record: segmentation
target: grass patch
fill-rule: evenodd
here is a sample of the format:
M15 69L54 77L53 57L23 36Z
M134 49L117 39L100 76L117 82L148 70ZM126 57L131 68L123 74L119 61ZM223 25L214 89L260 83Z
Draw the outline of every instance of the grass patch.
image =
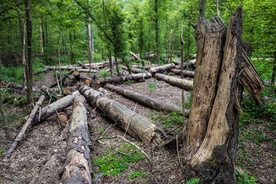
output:
M153 111L151 114L151 120L157 122L159 122L167 128L172 128L177 125L181 125L183 122L183 116L181 114L174 112L170 113L160 112Z
M235 171L235 175L237 180L237 184L254 184L258 181L257 180L254 176L249 175L249 173L245 172L241 173L243 174L239 173L236 169Z
M124 172L128 167L130 163L135 163L143 159L144 155L138 150L133 146L126 143L117 148L108 150L104 153L98 157L94 158L93 162L94 162L95 165L99 167L99 168L98 172L102 172L104 176L108 175L113 176L115 176L122 172Z
M157 88L156 83L152 82L147 82L147 85L151 93Z
M111 76L111 73L108 71L104 69L101 69L99 72L99 78L103 78Z
M129 177L128 175L129 179L133 179L139 177L143 177L144 179L147 175L144 171L140 170L139 171L135 171L130 174L129 173Z

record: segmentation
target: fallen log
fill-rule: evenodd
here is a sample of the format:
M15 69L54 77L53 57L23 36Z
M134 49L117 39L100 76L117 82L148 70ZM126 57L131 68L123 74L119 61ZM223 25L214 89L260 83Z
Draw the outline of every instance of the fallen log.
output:
M73 70L82 69L82 67L70 66L46 66L46 69L49 70Z
M175 112L182 113L182 111L181 107L176 106L156 99L151 98L145 95L140 94L129 90L123 89L119 87L110 84L106 84L105 87L110 90L113 91L117 92L117 93L122 95L126 97L147 107L158 110L170 112ZM188 111L189 110L185 111L185 115L188 116Z
M162 66L151 67L149 70L149 72L153 74L158 73L162 73L171 69L175 67L175 64L171 63L173 64L160 65Z
M196 66L196 59L193 59L193 60L186 62L183 63L183 69L186 68L195 68ZM176 60L172 62L176 65L176 68L181 69L181 61L180 60Z
M101 93L90 88L85 85L82 89L80 89L82 95L87 99L88 103L95 107L97 107L103 112L120 127L132 136L136 138L141 139L144 143L148 144L152 143L152 144L156 145L162 142L166 137L165 130L152 123L151 121L137 113L131 110L125 106L113 100L106 98L108 97L101 96Z
M79 95L79 91L76 91L71 94L64 97L52 103L41 109L41 110L40 114L36 114L36 115L33 120L33 124L35 124L45 120L49 117L63 109L69 107L73 102L74 97L78 95Z
M24 136L27 129L31 124L31 123L33 120L37 111L41 105L45 97L44 95L41 95L34 108L33 109L26 122L23 126L20 132L17 136L15 140L7 152L4 158L4 160L8 159L17 146L18 142L22 140L23 136Z
M83 96L77 95L74 99L74 106L70 124L69 135L67 141L67 156L65 164L65 168L62 176L62 180L64 184L80 183L84 183L91 184L92 182L91 174L92 170L90 151L89 144L90 146L90 137L88 129L87 120L87 113L86 109L84 105L85 100Z
M131 72L134 73L143 73L143 70L138 68L131 68ZM127 66L121 65L121 68L124 70L128 71L128 70Z
M95 83L98 84L105 85L103 84L110 83L118 83L123 82L128 80L143 81L143 80L151 77L152 75L149 73L139 73L137 74L131 74L120 76L113 77L99 78L95 80Z
M162 80L168 83L176 86L186 90L192 90L193 86L193 81L185 79L182 79L170 76L163 74L158 73L155 75L156 79L161 80Z
M10 82L0 79L0 87L8 88L12 88L16 89L23 90L24 86L23 85Z
M130 50L130 54L137 60L141 60L140 57L131 51Z
M181 75L182 72L183 76L183 77L187 77L194 78L195 73L194 72L194 71L185 70L175 69L171 69L170 71L177 75Z
M84 69L89 69L89 67L84 64L80 61L78 61L78 65L82 67Z

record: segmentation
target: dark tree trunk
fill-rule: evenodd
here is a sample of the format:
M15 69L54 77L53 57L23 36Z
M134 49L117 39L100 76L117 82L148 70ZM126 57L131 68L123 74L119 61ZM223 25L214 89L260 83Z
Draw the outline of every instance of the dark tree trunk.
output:
M154 0L154 6L155 16L154 20L155 30L155 34L156 54L157 54L156 57L158 63L160 66L160 50L159 46L160 48L159 41L159 22L158 7L158 0Z
M272 72L271 82L271 86L275 85L276 70L276 50L274 53L274 60Z
M32 88L33 84L32 73L33 68L32 70L32 27L31 10L31 4L30 0L25 0L26 16L26 20L27 38L27 68L26 72L27 82L27 103L30 104L32 103Z

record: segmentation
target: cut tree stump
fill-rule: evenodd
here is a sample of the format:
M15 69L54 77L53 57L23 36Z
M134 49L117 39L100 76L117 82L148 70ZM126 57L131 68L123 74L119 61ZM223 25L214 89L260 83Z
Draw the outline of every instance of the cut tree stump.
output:
M45 97L44 95L41 95L34 108L33 109L26 122L23 126L20 132L17 136L15 140L7 152L4 158L4 160L6 160L10 157L12 153L15 149L17 146L18 142L22 140L23 136L24 136L27 129L31 124L39 108L42 104L43 101Z
M88 129L87 120L87 113L86 109L84 105L85 101L84 97L80 95L74 96L74 105L70 123L69 134L67 141L67 156L65 164L65 168L62 177L63 184L83 183L92 184L91 172L92 174L92 168L90 152L90 137Z
M101 78L96 79L95 83L98 84L103 85L107 83L119 83L130 80L139 81L143 81L143 80L151 77L152 75L149 73L140 73L136 74L132 74L120 76L111 77Z
M175 69L171 69L170 71L177 75L181 75L181 73L183 73L183 77L187 77L194 78L195 72L193 71L185 70Z
M96 91L91 88L85 86L80 90L82 95L87 99L88 103L95 107L99 108L102 112L112 120L117 123L117 125L132 136L141 140L146 144L152 144L157 145L163 141L167 137L164 129L159 127L151 122L150 120L131 110L125 106L113 100L109 99L101 94L100 92Z
M129 90L123 89L119 87L110 84L106 84L105 87L110 90L113 91L117 92L117 93L122 95L126 97L147 107L158 110L170 112L176 112L182 114L182 110L181 107L176 106L156 99L151 98L145 95L140 94ZM185 111L185 116L188 116L188 110Z
M165 81L166 82L173 85L181 88L187 90L192 90L193 86L193 81L185 79L182 79L174 77L159 73L156 73L155 76L156 79Z
M153 74L154 75L156 73L162 73L171 69L175 67L175 64L171 63L173 64L169 64L153 67L152 66L149 70L149 72Z
M72 105L74 97L78 95L79 95L79 91L76 91L71 94L64 97L52 103L41 109L41 112L35 116L33 120L33 124L35 124L45 120L54 114L55 114L60 111Z

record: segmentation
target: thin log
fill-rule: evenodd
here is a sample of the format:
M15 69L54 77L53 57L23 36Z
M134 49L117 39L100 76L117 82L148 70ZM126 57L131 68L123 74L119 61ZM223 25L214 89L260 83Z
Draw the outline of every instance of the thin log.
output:
M82 69L82 67L68 66L47 66L46 69L49 70L73 70Z
M8 88L12 88L16 89L23 90L24 86L23 85L10 82L8 82L4 80L0 79L0 87Z
M148 96L137 93L130 90L124 89L121 88L110 84L106 84L105 87L110 90L113 91L117 92L117 93L122 95L126 97L147 107L149 107L153 109L158 110L170 112L176 112L181 114L182 112L182 111L181 107L176 106L172 104L169 104L165 102L155 99L148 97ZM188 109L185 113L185 115L188 115Z
M62 177L63 184L84 183L91 184L92 180L91 176L92 170L90 151L89 144L90 146L90 137L88 129L87 120L87 113L86 109L84 105L85 101L84 97L80 95L76 95L74 99L74 106L72 115L72 119L70 125L69 134L67 142L67 156L65 164L65 168Z
M41 95L35 106L32 111L27 120L23 126L20 132L17 136L15 140L7 152L4 158L4 160L7 160L11 155L17 146L18 142L22 140L23 136L24 136L27 129L31 124L34 118L36 113L41 105L45 97L44 95Z
M36 115L33 120L33 124L35 124L45 120L49 117L58 112L72 105L74 97L78 95L79 95L79 91L76 91L71 94L64 97L52 103L41 109L41 110L40 114L36 114Z
M161 80L162 80L168 83L176 86L186 90L192 90L193 86L193 81L185 79L182 79L170 76L164 74L156 73L155 75L156 79Z
M153 67L150 68L149 71L150 72L153 74L158 73L162 73L171 69L175 67L175 64L171 63L173 64L168 64L159 66Z
M182 72L183 76L183 77L187 77L194 78L195 72L194 71L184 70L183 71L179 69L171 69L170 71L177 75L181 75Z
M84 69L89 69L89 67L84 64L80 61L78 61L78 65L82 67Z
M166 137L165 130L152 123L150 120L131 110L125 106L115 101L103 96L99 92L92 89L86 86L84 86L80 91L87 100L90 105L97 107L102 111L112 120L120 127L132 136L141 140L147 144L153 143L152 144L156 145L162 142Z
M96 79L95 83L98 84L105 85L103 84L110 83L119 83L130 80L140 81L144 81L143 80L151 77L152 75L149 73L139 73L137 74L132 74L120 76L113 77L109 77Z
M130 54L137 60L141 60L140 57L131 51L130 50Z

